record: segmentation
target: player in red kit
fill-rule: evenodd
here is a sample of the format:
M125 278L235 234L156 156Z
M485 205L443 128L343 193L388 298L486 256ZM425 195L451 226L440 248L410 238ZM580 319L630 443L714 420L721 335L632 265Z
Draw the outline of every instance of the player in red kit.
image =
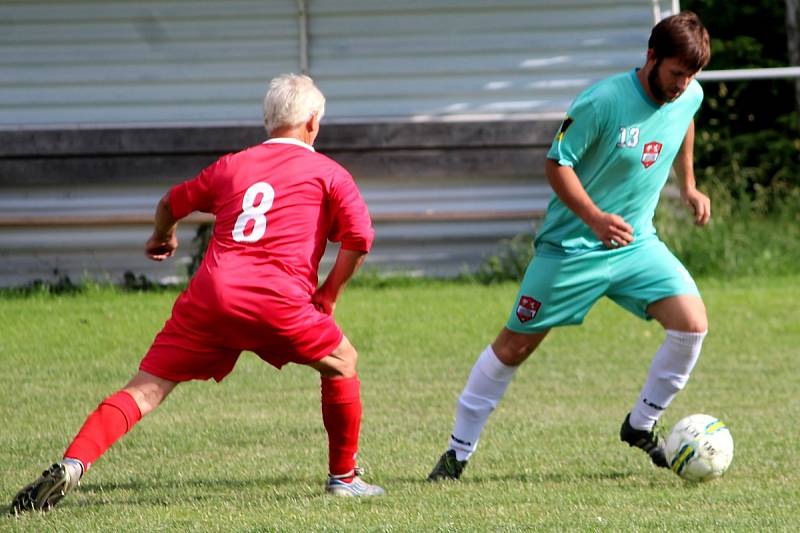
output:
M325 98L308 76L288 74L273 79L264 101L265 124L270 138L262 144L222 157L193 179L173 187L156 207L154 231L144 247L149 258L160 261L173 255L178 245L175 234L178 221L196 210L216 214L213 235L200 268L175 303L171 315L140 364L139 371L124 388L103 400L87 419L61 459L14 497L11 511L48 510L77 485L83 474L110 446L163 401L179 382L197 379L221 381L233 368L242 350L248 350L278 368L289 362L311 366L321 374L322 417L329 439L329 474L324 487L329 494L344 496L371 496L383 494L383 488L363 482L356 460L361 418L360 384L356 371L357 352L332 318L337 299L371 247L374 235L368 210L350 174L332 160L315 152L313 146L324 111ZM337 258L324 283L318 286L317 268L328 240L341 243Z

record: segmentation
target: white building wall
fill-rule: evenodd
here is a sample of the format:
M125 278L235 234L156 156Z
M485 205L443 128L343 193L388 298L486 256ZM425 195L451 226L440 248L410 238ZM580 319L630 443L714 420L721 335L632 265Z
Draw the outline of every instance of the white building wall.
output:
M22 0L0 2L0 127L25 127L141 123L258 122L265 85L274 73L296 70L299 59L297 9L295 0L227 0L223 2L198 0L136 1L106 0L33 2Z
M4 0L0 2L0 128L157 124L260 123L260 103L269 79L278 73L302 70L299 5L305 4L309 69L329 98L327 118L335 120L450 120L562 113L575 95L594 80L641 64L653 16L651 0L500 0L228 0L224 2L197 0L135 1L109 0L53 1Z

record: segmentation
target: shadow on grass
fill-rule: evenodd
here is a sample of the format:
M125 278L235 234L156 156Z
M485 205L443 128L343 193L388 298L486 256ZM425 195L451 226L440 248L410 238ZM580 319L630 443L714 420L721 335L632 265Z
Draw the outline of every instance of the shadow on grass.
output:
M201 487L207 489L249 489L268 486L295 485L313 484L316 480L287 475L278 477L261 477L246 479L181 479L180 481L169 479L156 480L150 479L142 481L118 482L106 482L89 485L81 485L79 490L83 493L103 493L113 490L150 490L165 489L178 490L183 487Z
M640 472L634 470L612 471L578 473L572 472L566 473L527 473L501 474L483 473L465 474L464 478L457 481L442 481L430 484L424 477L405 477L395 478L396 481L408 483L421 483L433 486L439 484L446 486L456 484L464 484L469 485L490 482L546 483L565 483L577 481L617 481L635 477Z
M110 506L171 505L178 501L182 503L201 502L222 498L229 498L232 493L260 491L261 496L274 501L296 501L300 499L312 500L324 496L323 485L324 479L299 478L288 476L262 476L245 479L206 479L176 480L170 479L123 482L106 482L95 484L83 484L60 503L58 509L72 507L86 508ZM298 490L284 492L266 491L269 487L286 487L294 485ZM13 517L11 505L0 507L0 513ZM40 512L25 512L17 516L42 516ZM310 486L319 486L318 492L310 493L305 489ZM117 491L134 491L129 495L121 496ZM83 498L74 498L75 494L83 495ZM202 489L205 493L199 494L197 489Z
M509 481L525 483L531 482L552 483L562 483L574 481L589 481L618 480L627 479L633 477L638 472L631 470L624 471L608 471L577 473L573 472L555 473L550 473L512 474L508 475L490 474L478 477L485 481Z
M80 489L81 493L107 497L111 492L128 490L152 495L147 497L141 497L130 503L152 503L157 504L177 498L186 501L212 499L227 494L260 491L262 495L275 500L294 500L305 498L312 499L323 495L324 477L316 478L306 478L293 475L283 475L281 476L261 476L244 479L205 479L201 478L174 480L176 479L149 479L140 481L118 482L106 482L89 485L81 485ZM286 493L264 490L274 487L292 487L296 489ZM305 489L319 486L319 491L311 494ZM196 489L202 489L208 495L196 495ZM162 494L150 494L157 491ZM88 506L92 502L86 502ZM168 494L167 498L163 494Z

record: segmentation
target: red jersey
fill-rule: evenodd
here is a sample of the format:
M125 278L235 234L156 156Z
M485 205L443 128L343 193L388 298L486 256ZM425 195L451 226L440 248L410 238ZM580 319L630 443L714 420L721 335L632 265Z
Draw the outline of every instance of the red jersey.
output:
M345 169L303 142L293 139L270 139L264 143L221 158L194 178L171 189L168 203L176 220L196 211L216 214L213 235L202 263L192 280L185 296L198 308L205 308L216 314L232 315L249 322L258 322L265 310L265 299L279 306L308 303L317 286L318 266L328 240L341 243L343 249L369 251L374 237L368 210L353 179Z

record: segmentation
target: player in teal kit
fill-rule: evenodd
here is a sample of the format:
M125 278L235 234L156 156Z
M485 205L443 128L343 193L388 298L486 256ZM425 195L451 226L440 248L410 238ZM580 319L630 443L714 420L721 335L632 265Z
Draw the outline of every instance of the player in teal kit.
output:
M666 331L666 338L653 359L646 382L619 432L622 441L646 451L655 465L667 468L667 460L652 427L685 384L697 360L708 327L705 306L689 273L658 238L652 221L661 191L673 166L679 178L682 197L694 213L695 224L705 225L710 217L710 199L696 189L693 168L694 117L704 96L693 76L709 62L710 50L708 33L695 13L684 12L661 21L651 32L645 66L604 80L587 89L573 102L547 154L545 172L554 191L543 225L535 239L535 256L527 270L506 325L495 340L479 355L457 404L455 425L448 446L427 479L458 479L476 447L483 427L504 393L517 368L534 351L552 327L581 323L592 305L604 295L641 318L658 320Z

